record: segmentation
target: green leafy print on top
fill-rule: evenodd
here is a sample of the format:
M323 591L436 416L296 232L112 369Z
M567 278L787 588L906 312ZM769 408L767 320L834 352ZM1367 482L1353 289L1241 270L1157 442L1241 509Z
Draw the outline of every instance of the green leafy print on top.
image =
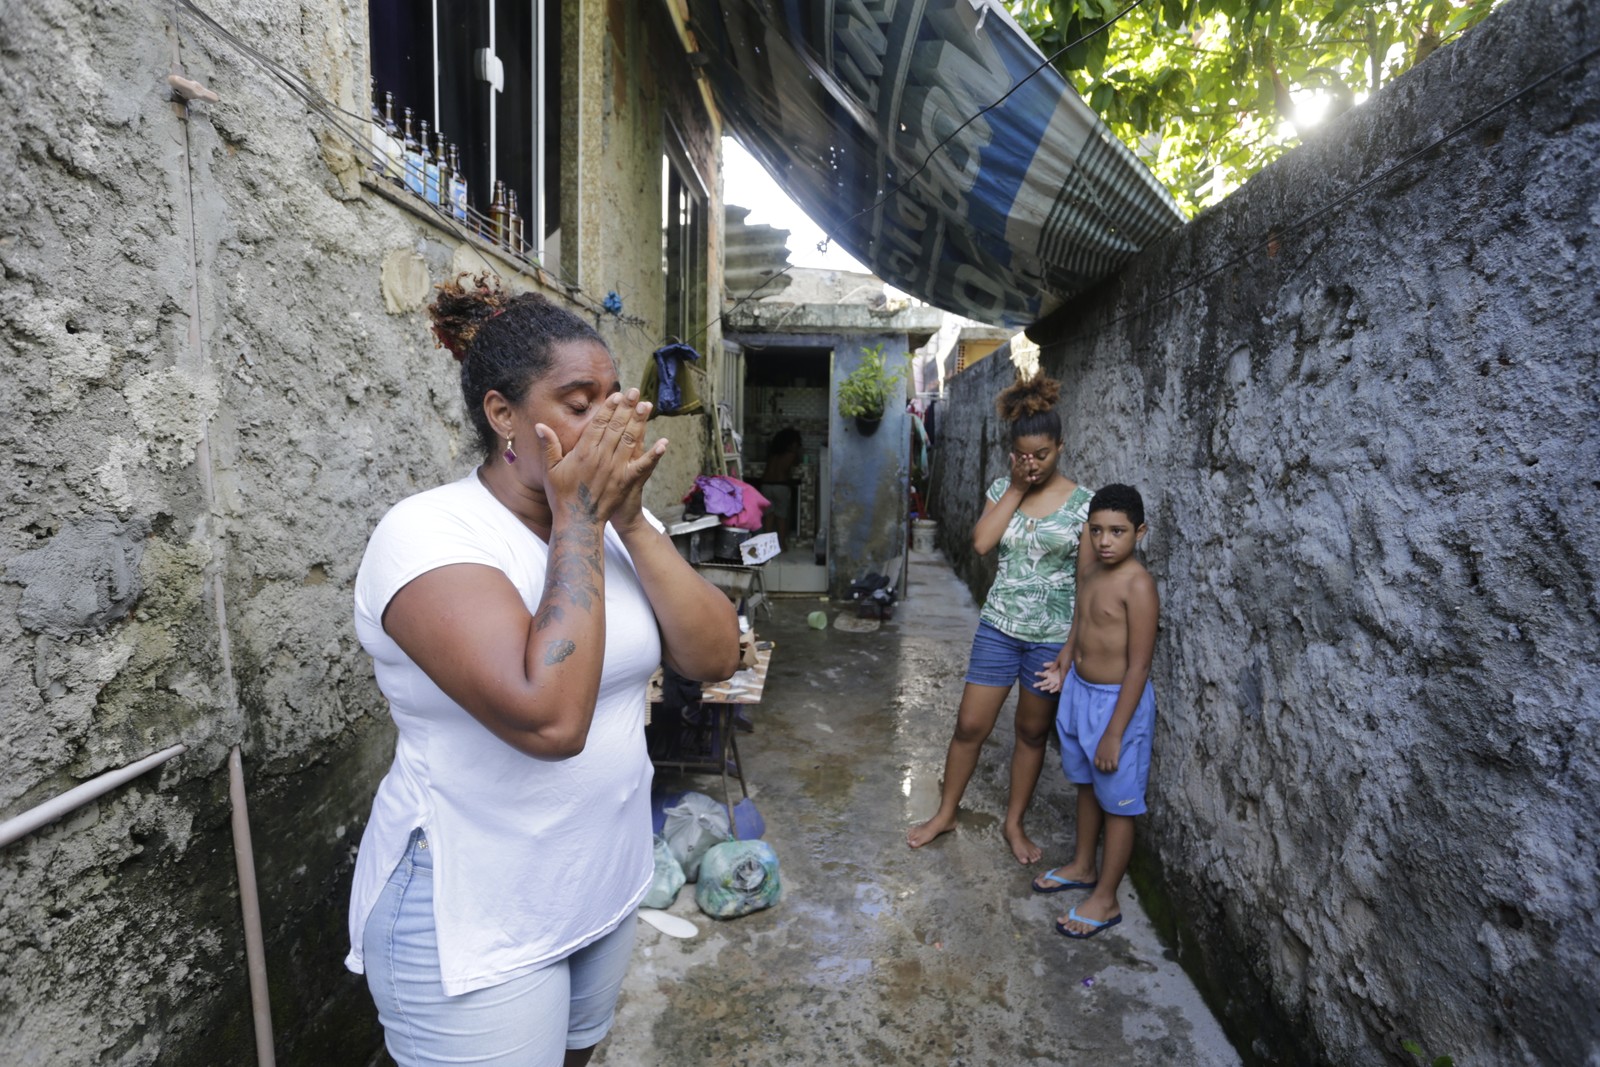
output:
M1034 519L1017 510L1012 516L1000 541L997 573L980 615L983 620L1010 636L1024 641L1064 643L1069 634L1076 596L1076 569L1082 528L1087 519L1092 492L1080 484L1054 513ZM986 499L998 502L1009 483L1009 477L999 478L989 487Z

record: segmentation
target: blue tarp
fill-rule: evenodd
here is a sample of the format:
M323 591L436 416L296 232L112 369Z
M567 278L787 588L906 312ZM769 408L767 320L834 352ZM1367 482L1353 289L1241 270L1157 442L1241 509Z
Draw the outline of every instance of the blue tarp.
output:
M727 127L790 195L833 239L888 283L945 310L997 325L1023 327L1103 278L1147 245L1185 220L1171 197L1127 147L1115 139L1059 73L1050 67L1028 77L1044 60L1026 34L991 0L689 0L693 30ZM960 124L1015 88L1015 92L934 151ZM906 187L872 206L903 181Z

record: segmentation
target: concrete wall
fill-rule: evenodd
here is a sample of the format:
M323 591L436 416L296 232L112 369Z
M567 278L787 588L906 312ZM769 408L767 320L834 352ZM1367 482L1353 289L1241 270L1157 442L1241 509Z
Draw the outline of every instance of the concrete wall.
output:
M939 523L935 540L956 571L981 600L994 580L998 560L996 552L981 557L972 549L972 531L983 509L987 487L997 477L1008 472L1009 428L995 410L995 400L1018 376L1006 349L947 380L945 396L937 408L929 503L931 517ZM1070 449L1061 462L1067 476L1080 479ZM1070 441L1071 427L1065 430Z
M1091 485L1124 480L1142 487L1151 513L1145 556L1164 598L1155 680L1162 711L1141 855L1144 881L1246 1052L1267 1063L1410 1064L1402 1039L1466 1065L1600 1063L1600 862L1594 800L1600 784L1600 257L1600 28L1593 5L1565 0L1515 2L1327 129L1064 314L1053 338L1041 337L1045 371L1063 378L1068 471ZM1003 380L985 366L956 378L942 433L944 543L973 578L983 574L961 553L969 522L956 503L974 501L999 454L988 405ZM1591 56L1384 178L1385 169L1587 51Z
M900 582L900 574L890 572L894 561L905 557L908 537L909 449L911 427L902 398L908 373L906 335L846 335L833 338L833 369L830 384L829 456L831 491L828 537L828 579L830 596L846 597L851 582L875 571ZM885 370L902 372L876 430L865 435L855 420L838 413L838 383L861 364L867 347L881 344Z
M232 46L158 4L43 2L0 7L0 166L10 178L0 202L3 494L0 498L0 814L13 815L98 773L179 741L190 749L165 767L5 849L0 866L0 1060L36 1065L254 1062L224 767L230 745L244 746L281 1064L361 1064L379 1040L363 983L342 970L349 871L371 794L393 750L390 723L350 624L350 585L371 526L396 499L463 473L474 462L451 358L431 344L421 311L432 283L494 259L366 186L350 146ZM585 311L613 288L644 326L601 321L631 381L660 337L659 164L663 109L678 111L715 190L717 140L659 4L568 3L564 38L577 84L604 88L570 97L572 126L583 130L580 195L564 198L565 252L584 282L572 305ZM365 113L364 5L247 0L215 8L223 23L344 108ZM680 420L648 504L674 500L700 463L704 424ZM176 68L219 91L222 103L185 109L169 102L164 77Z

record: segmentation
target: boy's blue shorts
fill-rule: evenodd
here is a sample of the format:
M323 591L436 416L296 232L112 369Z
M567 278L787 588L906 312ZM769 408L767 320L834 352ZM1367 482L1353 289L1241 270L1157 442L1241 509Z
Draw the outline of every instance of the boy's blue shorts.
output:
M1068 779L1078 785L1093 785L1096 798L1102 810L1110 814L1133 816L1146 812L1145 795L1149 771L1155 709L1154 689L1148 681L1123 736L1118 769L1108 774L1094 767L1094 755L1115 708L1121 686L1085 682L1071 667L1063 683L1057 718L1057 731L1061 746L1063 769Z
M1055 694L1043 692L1037 688L1037 673L1050 664L1060 652L1063 643L1031 642L1010 636L987 622L980 621L972 646L968 671L964 681L973 684L1008 688L1019 682L1030 692L1053 701Z

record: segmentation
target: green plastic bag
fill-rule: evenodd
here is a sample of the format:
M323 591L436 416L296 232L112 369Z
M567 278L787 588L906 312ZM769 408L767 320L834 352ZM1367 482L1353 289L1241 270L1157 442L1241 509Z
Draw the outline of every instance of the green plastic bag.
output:
M650 888L641 904L642 908L665 909L671 905L686 881L685 873L664 837L658 833L654 838L654 872Z
M715 918L732 918L767 908L777 903L781 893L778 858L770 846L762 840L724 842L714 846L702 857L695 893L696 902L702 911Z

